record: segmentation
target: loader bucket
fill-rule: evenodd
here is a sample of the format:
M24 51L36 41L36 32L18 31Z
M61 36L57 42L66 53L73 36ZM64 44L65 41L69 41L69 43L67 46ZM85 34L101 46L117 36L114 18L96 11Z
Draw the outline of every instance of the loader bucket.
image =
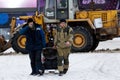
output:
M2 34L1 36L0 34L0 52L2 52L6 50L11 47L11 40L10 40L7 42Z

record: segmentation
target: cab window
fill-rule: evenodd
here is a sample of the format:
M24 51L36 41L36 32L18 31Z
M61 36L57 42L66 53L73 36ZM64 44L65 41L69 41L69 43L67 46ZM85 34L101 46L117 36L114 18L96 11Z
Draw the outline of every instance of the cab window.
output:
M67 8L67 0L57 0L57 8Z

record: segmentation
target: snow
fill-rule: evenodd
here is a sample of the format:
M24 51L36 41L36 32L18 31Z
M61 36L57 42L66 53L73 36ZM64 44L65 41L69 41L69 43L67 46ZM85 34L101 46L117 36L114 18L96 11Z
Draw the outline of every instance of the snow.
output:
M1 55L0 58L0 80L120 80L120 56L119 52L117 53L101 53L93 52L95 53L88 52L90 53L76 53L70 54L69 60L70 58L70 64L68 73L62 76L58 76L58 74L51 73L48 73L47 69L45 73L43 76L31 76L29 75L31 71L30 64L29 56L27 55L18 54L10 55ZM116 39L103 42L101 42L96 50L103 49L113 49L120 48L120 38L116 38ZM11 47L10 49L5 52L13 51ZM57 73L57 71L55 72Z
M11 48L8 49L2 53L8 54L12 52L16 52Z
M96 50L101 49L113 49L120 48L120 38L114 38L113 40L109 40L105 41L99 43L98 48L97 46Z

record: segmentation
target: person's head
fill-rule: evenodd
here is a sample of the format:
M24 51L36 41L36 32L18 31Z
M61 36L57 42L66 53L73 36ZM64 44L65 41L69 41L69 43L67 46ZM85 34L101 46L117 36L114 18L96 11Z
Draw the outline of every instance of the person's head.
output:
M27 21L28 26L32 28L34 26L34 22L32 18L29 18Z
M60 19L60 24L59 22L60 27L64 28L65 26L66 28L67 23L66 25L66 20L64 19Z

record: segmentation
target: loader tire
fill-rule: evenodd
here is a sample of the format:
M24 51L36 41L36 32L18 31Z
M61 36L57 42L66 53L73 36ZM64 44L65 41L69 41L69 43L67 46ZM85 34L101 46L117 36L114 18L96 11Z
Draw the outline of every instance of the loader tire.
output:
M90 51L94 51L97 47L99 43L99 40L95 39L97 38L95 37L94 36L93 45Z
M17 53L21 52L23 54L27 54L28 52L29 51L25 50L25 43L26 39L24 35L20 35L19 32L16 32L12 38L12 42L10 43L12 43L12 47Z
M73 43L72 50L74 52L89 52L93 45L93 37L88 29L84 27L79 26L77 27L75 28L77 29L73 29L74 31L73 37L74 35L73 39Z

